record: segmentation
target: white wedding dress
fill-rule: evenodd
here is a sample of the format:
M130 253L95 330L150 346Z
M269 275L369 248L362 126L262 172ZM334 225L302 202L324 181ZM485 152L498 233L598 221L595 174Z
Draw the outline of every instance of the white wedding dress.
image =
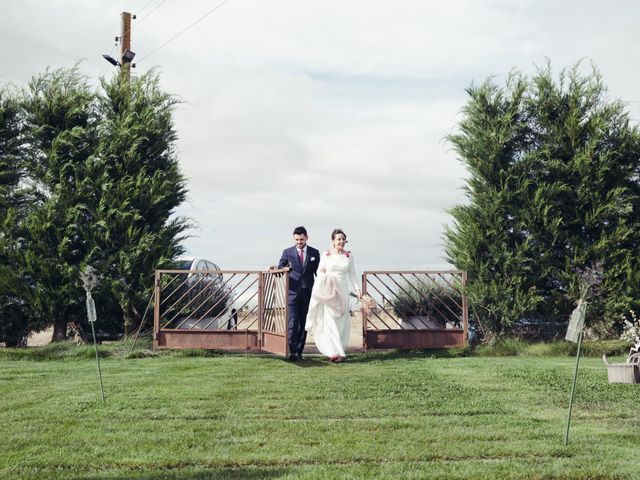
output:
M349 341L350 327L349 294L350 290L359 296L360 290L356 278L353 258L353 254L349 253L337 254L328 251L322 253L319 264L317 276L312 291L305 329L313 336L316 346L322 354L328 357L340 356L345 357L345 350ZM327 271L322 272L323 266Z

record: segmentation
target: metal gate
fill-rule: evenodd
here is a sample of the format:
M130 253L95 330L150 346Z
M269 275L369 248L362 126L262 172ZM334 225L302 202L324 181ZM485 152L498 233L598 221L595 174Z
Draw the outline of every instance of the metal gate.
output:
M288 355L288 295L289 275L284 271L268 272L261 275L264 283L262 302L260 302L263 308L260 318L262 318L259 338L262 350L268 352L284 356Z
M368 313L363 310L363 349L416 348L446 348L466 345L468 329L468 306L464 288L466 284L466 272L457 270L444 271L371 271L363 273L363 292L375 300L375 307Z
M284 270L269 271L157 270L155 278L154 328L153 349L196 348L226 350L263 351L284 356L288 355L287 320L288 273ZM468 332L468 307L464 287L466 283L466 272L453 270L449 271L365 271L362 278L362 291L374 300L375 307L368 313L362 312L363 349L418 348L443 348L466 345Z
M282 270L265 272L255 271L193 270L157 270L155 276L154 328L153 343L154 349L195 348L230 350L249 350L264 351L287 356L287 305L288 275Z

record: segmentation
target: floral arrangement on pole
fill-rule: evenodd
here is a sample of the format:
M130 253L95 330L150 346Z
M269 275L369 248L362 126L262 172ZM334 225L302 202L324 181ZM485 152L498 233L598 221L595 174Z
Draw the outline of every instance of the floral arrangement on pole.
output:
M579 341L579 337L583 329L586 313L587 300L596 294L599 287L603 281L602 262L599 261L584 269L574 268L578 278L579 296L576 307L572 312L565 339L576 343Z
M599 287L601 286L603 279L603 264L601 260L584 269L575 269L578 275L578 279L580 294L580 301L586 301L587 299L597 295Z
M628 355L627 362L632 361L632 356L640 354L640 321L637 317L634 310L630 310L631 321L627 319L624 315L622 317L624 321L623 332L620 338L623 340L629 341L633 344Z
M99 284L100 277L97 274L95 268L89 265L88 265L80 272L80 279L82 280L84 289L89 295L95 287Z
M80 272L80 278L83 283L83 287L86 293L86 301L88 321L91 323L96 321L96 314L95 303L92 297L92 291L99 283L100 278L96 271L92 266L88 265Z

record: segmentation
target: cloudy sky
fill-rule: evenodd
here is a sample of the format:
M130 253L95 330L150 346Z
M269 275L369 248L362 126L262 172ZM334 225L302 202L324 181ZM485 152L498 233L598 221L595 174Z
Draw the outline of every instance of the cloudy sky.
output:
M132 28L132 50L136 52L137 74L158 67L163 88L184 100L175 115L181 168L187 179L191 197L177 213L191 217L197 225L186 245L189 255L209 258L225 269L261 269L277 261L283 248L290 245L292 228L301 224L309 229L311 246L328 248L330 231L337 226L346 230L359 270L446 268L442 238L443 226L451 221L446 209L465 201L462 189L466 173L444 136L454 131L466 100L464 88L493 76L500 84L513 68L530 75L549 58L556 71L583 59L598 66L613 98L624 99L635 122L640 118L640 56L635 50L640 43L640 4L630 0L603 1L397 0L393 2L350 0L314 2L298 0L0 0L0 81L25 85L31 76L49 67L71 66L76 62L97 88L99 77L116 73L100 55L118 56L113 37L120 34L120 13L127 10L137 15Z

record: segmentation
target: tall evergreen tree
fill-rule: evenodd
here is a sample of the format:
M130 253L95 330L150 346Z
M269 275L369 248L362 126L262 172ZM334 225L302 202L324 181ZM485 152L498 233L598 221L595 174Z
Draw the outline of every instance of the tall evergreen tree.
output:
M23 342L28 331L42 327L33 313L29 278L21 268L20 254L24 241L23 234L24 222L33 198L32 191L25 184L25 168L24 155L26 143L23 129L24 117L20 101L20 92L5 86L0 89L0 320L0 341L4 341L9 346L16 346Z
M111 288L123 312L125 333L139 324L153 289L153 271L167 265L184 251L180 244L189 225L187 219L173 216L175 209L185 200L187 192L184 177L180 174L175 145L177 138L172 116L178 99L160 90L158 75L152 71L142 76L131 86L119 79L103 83L105 94L99 101L100 126L99 131L100 140L97 155L102 170L100 200L96 213L98 226L101 230L97 244L104 253Z
M636 291L639 279L639 245L635 235L640 225L640 214L638 174L640 170L640 134L631 124L622 102L609 100L600 74L595 70L589 75L581 75L579 65L563 71L555 81L550 67L540 70L531 80L518 73L511 74L503 89L490 80L468 89L469 99L457 132L448 137L470 174L466 187L469 203L451 209L455 224L445 232L446 251L450 262L469 273L468 297L486 328L498 336L507 333L518 319L566 320L577 297L578 282L575 271L601 261L605 271L601 295L594 300L589 310L592 323L605 331L628 309L640 305L640 295Z
M80 269L92 248L90 228L95 219L89 203L93 189L91 158L97 145L94 95L77 68L49 70L30 81L24 105L28 140L27 165L28 175L40 194L39 200L30 211L25 223L26 228L22 267L33 280L34 297L39 314L54 324L54 340L65 339L68 322L82 322L85 316L83 292L78 279Z
M172 117L176 99L160 90L158 76L153 72L144 76L131 87L117 79L103 84L104 93L95 94L77 68L51 70L34 78L25 92L10 98L0 90L0 224L0 340L14 345L29 332L54 323L54 340L65 339L67 322L86 323L84 295L78 275L87 263L97 268L103 280L93 293L103 329L120 332L139 323L153 287L153 270L169 264L182 250L180 243L189 224L186 219L174 217L174 211L186 197L185 181L180 173L175 148L176 137Z

